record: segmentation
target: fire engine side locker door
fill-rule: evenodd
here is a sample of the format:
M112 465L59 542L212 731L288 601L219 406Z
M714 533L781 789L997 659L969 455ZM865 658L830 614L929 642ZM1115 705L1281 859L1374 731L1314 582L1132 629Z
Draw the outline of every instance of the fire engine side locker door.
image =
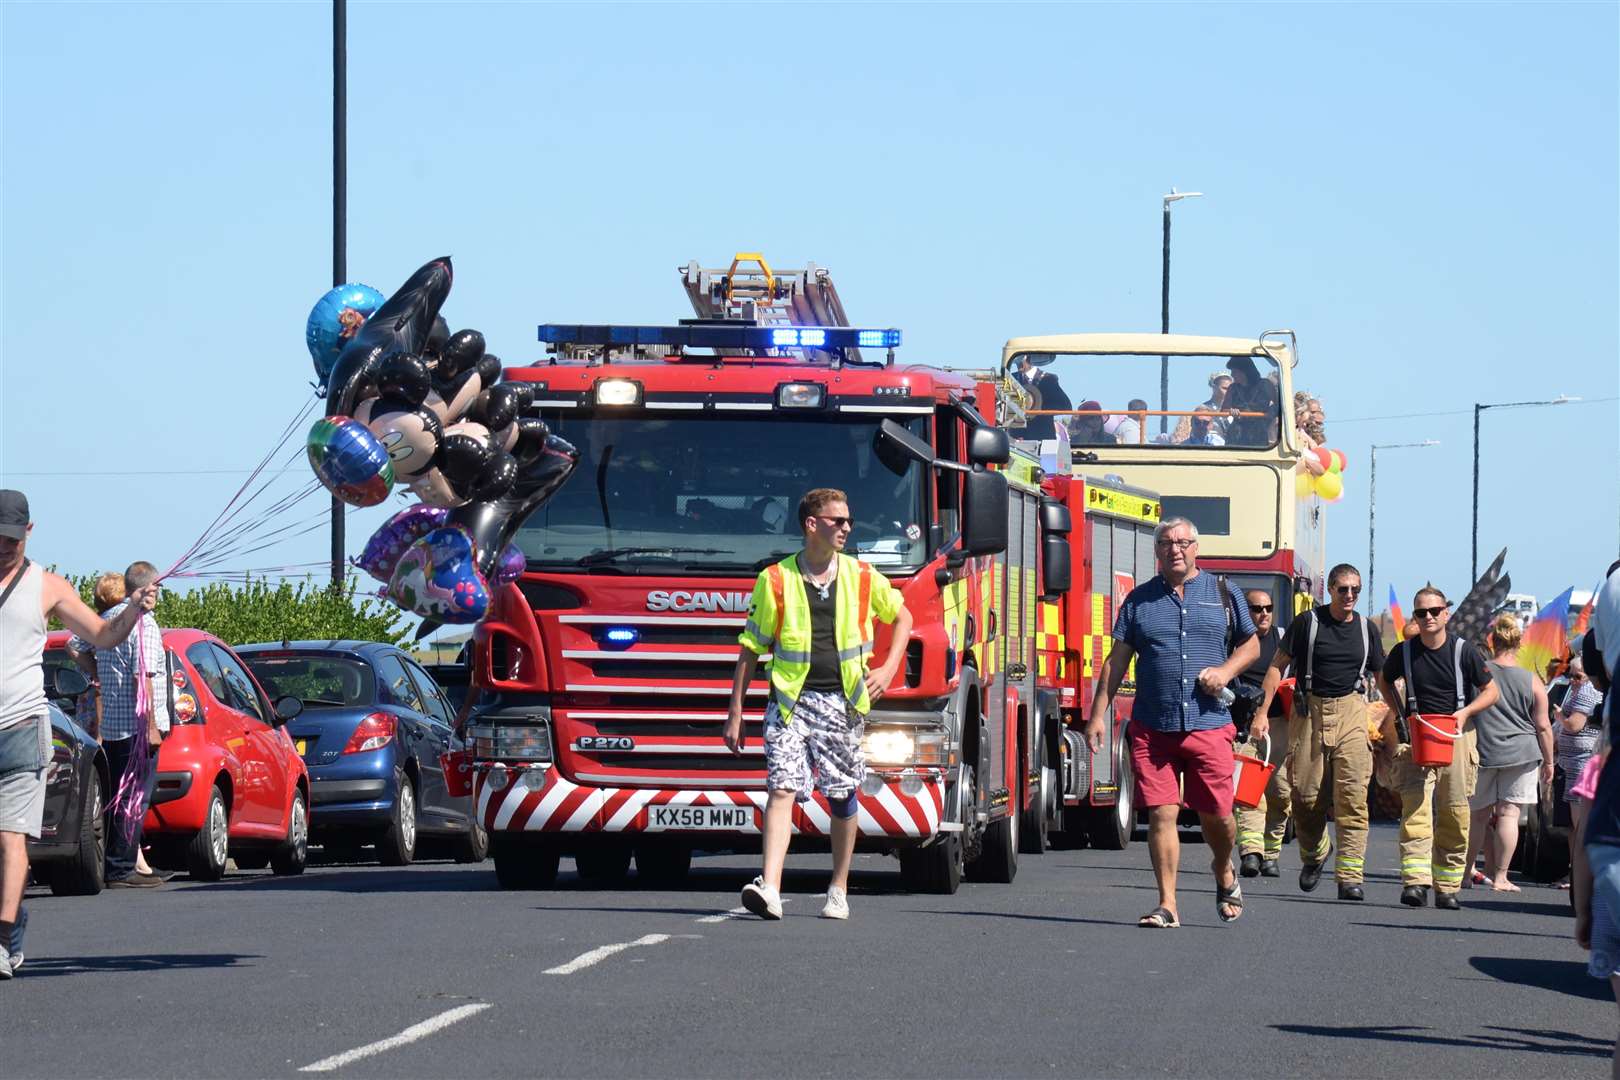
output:
M1115 608L1113 593L1115 585L1114 543L1116 535L1111 517L1099 513L1088 515L1086 526L1091 532L1091 594L1087 600L1089 621L1087 647L1094 690L1104 682L1104 666L1112 641L1111 635ZM1083 800L1088 796L1102 804L1112 804L1116 792L1115 755L1111 753L1092 754L1091 792L1080 792ZM1108 746L1114 746L1120 725L1116 709L1111 709ZM1125 572L1130 573L1130 548L1126 548Z

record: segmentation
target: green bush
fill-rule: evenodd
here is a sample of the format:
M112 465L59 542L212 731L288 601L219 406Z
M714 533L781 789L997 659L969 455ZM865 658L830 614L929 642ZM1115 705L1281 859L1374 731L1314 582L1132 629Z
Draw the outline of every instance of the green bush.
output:
M240 584L215 582L187 591L164 587L154 614L163 628L192 628L205 631L232 645L271 641L345 639L405 644L411 637L405 614L387 602L369 597L357 600L353 581L342 593L310 581L270 583L263 579ZM95 577L70 577L87 604L91 604Z

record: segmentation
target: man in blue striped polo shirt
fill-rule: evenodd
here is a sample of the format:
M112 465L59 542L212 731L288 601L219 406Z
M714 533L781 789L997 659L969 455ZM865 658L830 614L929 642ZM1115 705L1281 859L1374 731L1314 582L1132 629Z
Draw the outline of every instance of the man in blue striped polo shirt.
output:
M1149 849L1159 893L1159 906L1139 920L1140 927L1163 928L1179 926L1175 890L1180 850L1176 823L1182 802L1198 814L1213 858L1218 916L1227 923L1241 916L1243 899L1231 858L1234 839L1233 788L1235 730L1224 691L1259 655L1258 637L1240 590L1197 568L1198 533L1191 521L1177 517L1161 521L1154 534L1158 575L1130 591L1116 615L1112 647L1092 703L1085 734L1094 754L1102 752L1107 711L1131 664L1136 661L1136 693L1128 729L1137 792L1150 813Z

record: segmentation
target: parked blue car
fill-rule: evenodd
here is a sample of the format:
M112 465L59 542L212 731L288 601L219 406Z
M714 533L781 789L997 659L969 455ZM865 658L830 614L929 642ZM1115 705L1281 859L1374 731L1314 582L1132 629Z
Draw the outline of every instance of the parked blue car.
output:
M449 842L457 862L480 862L487 856L488 836L477 822L470 794L454 794L454 777L447 779L445 758L464 749L447 696L418 663L394 645L353 641L306 641L239 646L236 651L274 699L287 694L301 699L305 710L286 728L308 768L311 782L310 841L341 857L354 857L362 845L373 844L382 864L400 866L413 862L423 841Z

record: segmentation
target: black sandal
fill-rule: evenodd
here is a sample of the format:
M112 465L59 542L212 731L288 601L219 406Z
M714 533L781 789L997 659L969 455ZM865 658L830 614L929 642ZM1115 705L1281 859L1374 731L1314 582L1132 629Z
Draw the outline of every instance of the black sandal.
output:
M1243 908L1243 898L1240 885L1235 881L1229 890L1217 883L1217 913L1220 919L1226 923L1234 922L1241 917ZM1226 908L1235 908L1235 913L1229 916L1226 912Z
M1137 924L1139 928L1178 928L1180 924L1175 914L1165 907L1160 906L1140 918Z

